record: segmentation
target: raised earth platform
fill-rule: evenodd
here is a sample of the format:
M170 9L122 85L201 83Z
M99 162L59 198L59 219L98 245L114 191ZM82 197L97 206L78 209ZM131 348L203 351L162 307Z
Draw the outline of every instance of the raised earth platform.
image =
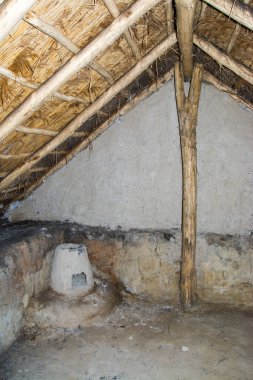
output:
M69 328L74 329L80 327L87 327L103 318L119 303L121 299L117 290L107 281L101 281L96 285L95 289L85 296L77 298L68 298L60 295L50 290L48 290L38 297L31 299L25 313L25 325L30 326L37 326L41 328Z
M123 290L128 293L156 302L164 301L171 305L178 303L179 292L178 288L180 264L181 240L181 234L179 230L169 230L149 231L137 230L123 231L119 229L114 231L98 227L83 226L66 223L28 223L1 226L0 235L0 351L4 350L17 338L18 334L24 323L24 316L28 307L48 289L49 279L54 251L57 246L64 243L70 243L85 244L95 273L100 278ZM249 309L253 308L253 236L247 236L210 234L197 235L197 246L196 261L198 285L198 298L200 302L224 305L232 308Z

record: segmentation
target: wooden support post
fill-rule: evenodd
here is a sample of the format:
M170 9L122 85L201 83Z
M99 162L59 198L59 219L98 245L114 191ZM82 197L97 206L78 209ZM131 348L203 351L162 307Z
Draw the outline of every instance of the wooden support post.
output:
M195 299L196 283L195 262L196 240L196 218L197 170L196 139L196 129L198 108L203 71L202 65L196 64L194 68L188 97L185 96L184 87L184 79L182 69L179 63L175 63L175 82L176 98L180 131L181 150L182 160L183 187L182 218L182 253L181 262L180 285L180 296L183 307L191 306Z
M193 66L193 25L194 17L196 6L196 0L175 0L176 8L177 31L177 35L178 43L180 48L183 70L184 75L186 79L190 79L191 77Z

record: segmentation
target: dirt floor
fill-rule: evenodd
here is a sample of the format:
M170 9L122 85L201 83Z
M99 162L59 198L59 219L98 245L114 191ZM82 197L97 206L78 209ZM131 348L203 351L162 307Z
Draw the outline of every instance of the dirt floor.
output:
M165 305L152 305L139 300L129 299L117 306L109 316L92 326L83 329L42 331L32 327L30 331L24 332L20 339L0 358L0 379L32 379L55 380L59 379L76 380L191 380L253 380L253 314L227 311L219 311L197 308L190 313L185 313Z

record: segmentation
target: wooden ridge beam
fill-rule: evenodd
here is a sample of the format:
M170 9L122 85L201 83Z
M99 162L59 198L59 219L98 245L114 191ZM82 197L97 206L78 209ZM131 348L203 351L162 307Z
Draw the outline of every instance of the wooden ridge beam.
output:
M5 38L23 17L28 10L32 8L32 7L36 2L36 0L6 0L0 7L0 26L1 24L0 33L0 41L1 41Z
M253 112L253 104L245 99L241 98L237 93L236 91L235 91L230 87L226 85L211 74L205 70L204 71L203 80L212 85L219 90L224 92L227 94L236 101L245 107L246 107L252 110Z
M195 252L196 250L196 225L197 203L197 167L196 128L201 87L203 72L203 67L199 64L195 64L193 71L188 97L185 95L184 86L184 78L181 66L178 61L175 65L175 88L179 125L181 148L183 181L182 182L183 187L182 218L182 245L181 260L180 283L180 297L183 308L191 306L195 299L196 287Z
M159 3L160 0L138 0L116 19L104 30L85 47L81 51L75 55L67 62L53 75L48 79L36 90L30 95L13 111L4 119L0 125L0 142L19 125L23 123L45 100L60 88L63 84L67 82L69 78L91 62L97 55L103 51L114 42L137 20L154 6Z
M215 60L220 65L222 65L226 67L232 71L243 79L249 83L253 85L253 71L248 68L245 66L237 62L233 59L229 57L210 43L195 34L194 33L193 40L194 44L204 51L207 54Z
M250 6L237 0L233 1L229 0L202 0L204 1L209 5L210 5L223 13L229 17L247 28L251 30L253 30L253 8Z
M36 14L32 12L28 12L24 18L25 21L43 33L49 36L58 42L74 54L77 54L81 49L76 45L68 38L61 32L55 28L55 27L39 18ZM104 78L109 84L113 84L115 81L112 75L104 68L99 64L94 61L89 63L89 66Z
M10 70L2 66L0 66L0 75L2 75L18 83L23 86L34 89L39 89L40 85L36 83L28 81L27 79L21 76L16 74ZM55 97L68 102L81 103L87 106L89 103L88 101L79 97L72 96L64 94L57 92L56 92L52 95Z
M132 99L118 111L111 116L101 125L94 131L90 133L88 137L80 143L73 149L62 158L51 168L40 178L26 189L23 193L18 195L13 199L5 206L5 210L7 209L9 204L13 202L21 200L28 196L50 176L55 172L64 166L74 157L81 151L86 148L97 138L102 134L114 123L117 118L122 116L135 107L139 103L155 92L172 78L174 73L174 67L165 74L154 83Z
M184 76L186 79L190 79L192 74L193 66L193 27L194 17L196 6L196 0L175 0L176 8L176 14L177 36L178 42L180 50L181 57Z
M127 73L122 77L86 109L78 115L55 137L49 142L39 149L21 166L17 168L9 175L5 179L0 182L0 190L7 187L9 185L17 178L33 166L49 153L71 136L78 128L111 100L121 91L133 81L157 59L176 43L176 36L174 32L173 34L160 43L145 56Z

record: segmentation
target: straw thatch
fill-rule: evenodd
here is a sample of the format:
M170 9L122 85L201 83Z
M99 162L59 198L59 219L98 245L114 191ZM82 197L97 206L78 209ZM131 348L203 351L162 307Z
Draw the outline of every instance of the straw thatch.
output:
M35 1L31 0L31 9L23 12L15 26L10 26L9 34L2 37L0 44L0 200L2 211L12 202L24 198L57 169L62 166L79 151L89 146L95 138L103 132L121 111L125 112L171 77L174 63L181 55L178 45L172 34L177 28L177 18L173 3L169 0L153 1L151 8L124 30L114 41L100 51L82 67L62 81L62 85L39 102L37 106L27 110L19 121L13 122L13 110L19 110L30 95L35 93L46 80L53 77L81 49L88 48L109 27L121 17L132 17L128 8L139 2L131 0L39 0ZM205 3L197 2L193 22L193 34L217 48L233 63L234 70L209 54L195 44L193 48L193 60L203 64L206 71L205 80L231 96L249 108L253 109L253 87L251 83L253 48L252 30L238 23L231 18ZM166 52L160 50L160 56L153 55L153 61L141 70L144 57L169 36L172 36ZM132 83L127 79L129 70L139 63L138 75L129 77ZM81 120L66 134L66 126L73 120ZM127 84L118 88L118 80L123 77ZM6 0L0 7L0 19L1 8L16 0ZM251 12L253 4L241 5ZM83 115L85 110L89 118L76 118L79 114ZM249 77L241 75L239 64ZM116 87L112 98L107 94ZM103 97L107 102L94 102ZM102 104L98 110L93 104Z

